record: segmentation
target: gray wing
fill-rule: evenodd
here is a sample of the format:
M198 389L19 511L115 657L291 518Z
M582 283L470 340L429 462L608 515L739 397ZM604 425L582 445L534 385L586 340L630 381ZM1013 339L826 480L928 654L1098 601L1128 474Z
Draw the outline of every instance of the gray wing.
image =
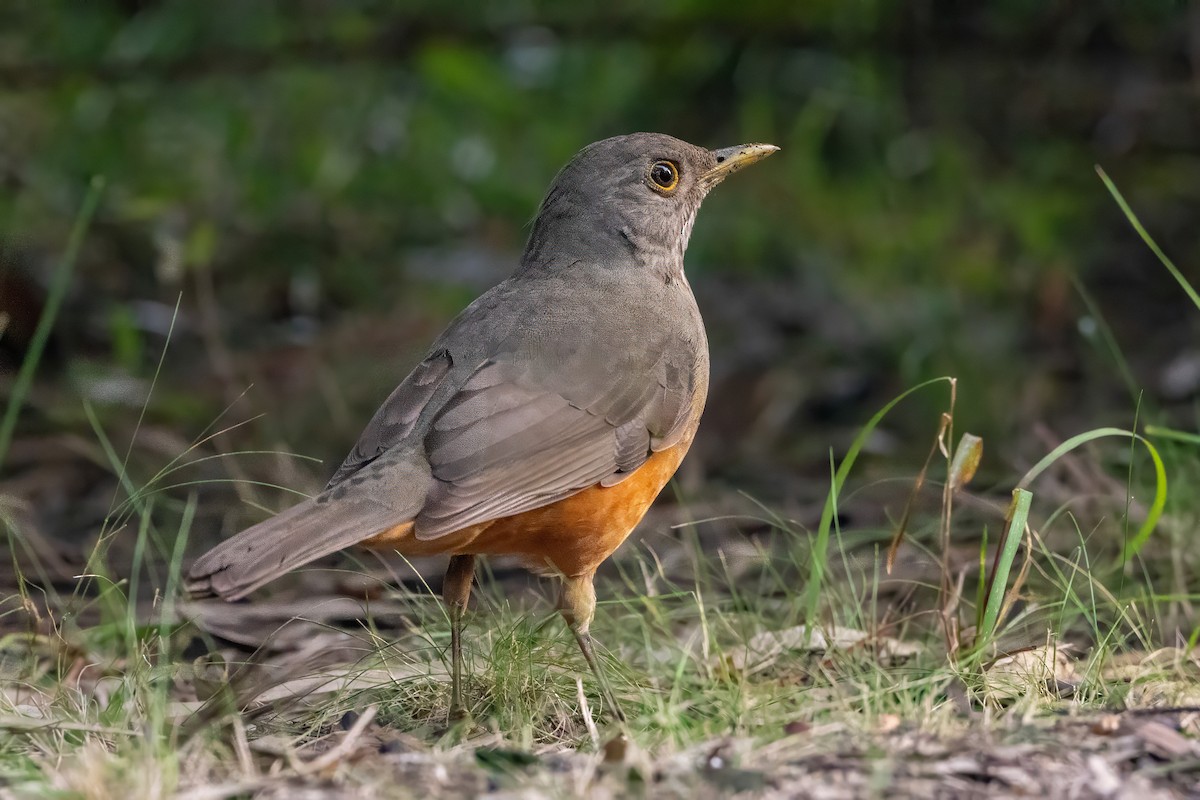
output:
M382 404L366 427L351 451L327 484L326 489L330 489L378 458L412 433L420 416L454 363L447 349L438 349L421 362L397 387Z
M592 369L570 369L561 364L556 372L538 375L535 365L492 360L483 363L439 412L424 440L434 479L427 504L416 519L416 537L429 540L476 523L508 516L543 506L597 484L613 485L641 466L652 452L676 444L686 429L696 388L692 365L678 363L681 353L665 350L656 355L657 361L635 370L630 363L594 365Z

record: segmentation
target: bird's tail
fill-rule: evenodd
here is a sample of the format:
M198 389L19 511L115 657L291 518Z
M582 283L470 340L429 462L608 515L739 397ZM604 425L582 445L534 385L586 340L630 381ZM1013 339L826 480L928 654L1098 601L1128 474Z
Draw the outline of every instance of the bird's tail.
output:
M387 474L387 480L335 489L304 501L243 531L201 556L189 570L185 586L193 597L218 596L228 600L240 599L255 589L293 569L326 555L351 546L414 518L423 504L429 472L428 467L407 463L394 466Z

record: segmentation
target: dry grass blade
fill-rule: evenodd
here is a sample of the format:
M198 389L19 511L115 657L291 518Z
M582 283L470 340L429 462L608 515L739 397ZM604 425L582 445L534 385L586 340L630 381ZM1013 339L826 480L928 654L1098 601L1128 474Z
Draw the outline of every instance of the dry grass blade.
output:
M924 463L909 494L902 514L888 548L886 559L886 572L892 574L896 556L907 532L915 501L923 487L934 455L944 449L944 440L950 421L948 415L943 415L939 429ZM981 438L969 433L964 433L960 439L949 468L948 481L951 491L957 492L970 483L974 476L982 459L983 451L983 442Z
M116 728L108 726L75 722L66 720L42 719L27 717L0 717L0 730L15 734L45 731L66 731L98 734L108 736L137 736L140 732L132 728Z
M906 534L915 502L923 487L932 461L939 450L939 446L944 436L948 420L947 415L943 414L940 420L939 428L934 438L927 456L916 478L909 494L899 522L889 545L886 558L886 571L890 575L893 569L896 556Z
M580 706L580 712L583 719L594 748L599 749L601 746L601 742L599 732L592 715L581 677L576 677L576 684L577 696Z
M333 748L308 762L302 762L289 750L289 757L290 765L299 775L309 775L322 772L335 765L352 753L359 739L377 714L377 706L371 705L361 714L347 733Z
M232 782L193 787L177 794L175 800L226 800L233 798L248 796L264 788L266 778L254 781Z

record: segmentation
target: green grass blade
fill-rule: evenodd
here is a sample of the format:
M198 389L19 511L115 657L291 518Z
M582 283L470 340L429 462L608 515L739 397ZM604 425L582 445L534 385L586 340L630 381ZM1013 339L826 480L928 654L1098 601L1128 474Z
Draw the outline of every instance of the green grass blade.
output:
M1152 425L1146 425L1144 429L1147 435L1191 445L1200 445L1200 434L1193 433L1182 431L1175 429Z
M1103 169L1097 165L1096 170L1099 176L1136 232L1185 291L1196 307L1200 310L1200 296L1171 260L1166 255L1144 228L1115 185Z
M813 630L819 604L825 569L825 561L837 506L837 498L846 479L867 439L882 420L897 404L915 392L941 382L952 383L953 378L943 376L926 381L910 388L891 400L866 423L852 442L842 462L833 473L830 490L825 503L811 554L808 583L805 588L804 619L809 631Z
M72 227L64 255L53 275L46 302L30 342L28 350L15 379L3 418L0 422L0 465L4 462L14 433L18 415L32 386L33 378L64 298L69 287L80 249L103 192L104 178L97 176L92 179L88 192Z
M986 525L982 529L979 554L979 576L976 583L976 630L982 630L983 612L986 596L988 529Z
M127 472L129 463L136 440L141 430L151 398L156 387L162 371L178 317L183 295L182 291L178 296L156 368L124 456L119 465L117 474L120 479L118 486L129 484ZM118 493L118 488L114 487L113 497L110 501L109 514L111 515Z
M1085 305L1089 316L1096 326L1096 334L1103 345L1103 349L1112 359L1131 398L1137 399L1141 391L1139 385L1111 327L1106 320L1100 307L1078 275L1072 274L1071 279L1076 292Z
M1066 453L1086 443L1107 437L1133 438L1142 443L1151 457L1155 473L1155 493L1146 518L1132 539L1126 542L1122 556L1122 562L1127 561L1139 553L1156 526L1164 510L1168 487L1165 467L1157 449L1150 441L1134 432L1117 428L1107 427L1096 429L1079 434L1061 443L1030 469L1018 484L1018 488L1026 488L1045 470Z
M997 552L997 557L987 589L987 597L982 620L976 640L982 643L988 641L994 633L1004 601L1009 577L1011 569L1024 534L1033 495L1026 489L1018 488L1013 490L1013 498L1008 517L1009 523L1002 539L1002 543Z
M172 625L176 624L176 608L183 569L183 560L198 505L197 496L193 493L188 498L175 540L168 569L167 584L164 588L159 626L159 653L160 665L166 665L170 659L170 633Z

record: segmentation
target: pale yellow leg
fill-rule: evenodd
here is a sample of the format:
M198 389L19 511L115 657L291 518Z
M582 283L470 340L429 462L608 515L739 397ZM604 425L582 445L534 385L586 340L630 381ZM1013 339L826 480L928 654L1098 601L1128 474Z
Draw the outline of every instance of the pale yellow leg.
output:
M617 701L594 653L593 640L589 632L590 626L594 616L596 601L594 585L594 572L586 575L565 577L560 603L560 610L566 622L574 634L585 660L598 681L606 703L611 707L614 715L619 722L625 722L626 718Z
M457 555L451 557L443 583L443 600L449 614L451 625L451 694L449 716L451 722L462 719L465 715L462 699L461 687L462 679L462 651L461 638L462 620L471 592L475 563L475 555Z

